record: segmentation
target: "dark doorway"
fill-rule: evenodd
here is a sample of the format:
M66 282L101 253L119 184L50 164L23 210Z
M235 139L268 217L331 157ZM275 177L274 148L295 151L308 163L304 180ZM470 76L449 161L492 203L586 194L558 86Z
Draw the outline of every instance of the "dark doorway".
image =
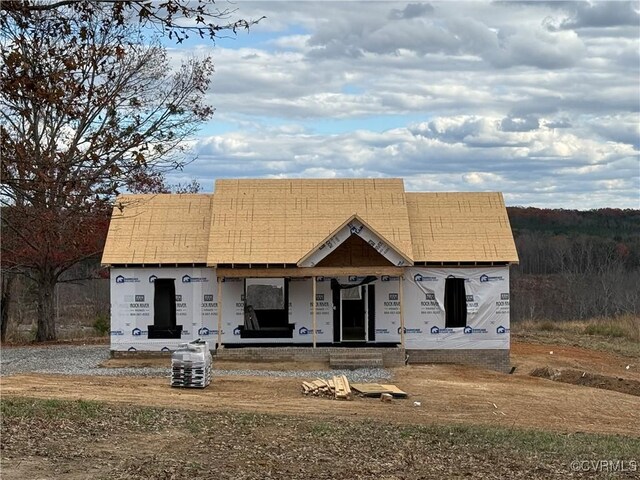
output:
M365 306L366 286L359 286L341 290L342 333L342 341L366 341L365 313L366 311Z
M458 328L466 326L467 316L467 310L465 284L465 278L454 278L450 277L445 280L445 293L444 297L446 321L445 328Z
M373 342L375 341L375 285L369 284L366 288L367 295L368 309L367 313L368 315L368 341Z
M164 279L156 278L154 282L154 324L148 326L148 338L153 339L172 339L181 338L182 329L182 325L176 325L175 279Z

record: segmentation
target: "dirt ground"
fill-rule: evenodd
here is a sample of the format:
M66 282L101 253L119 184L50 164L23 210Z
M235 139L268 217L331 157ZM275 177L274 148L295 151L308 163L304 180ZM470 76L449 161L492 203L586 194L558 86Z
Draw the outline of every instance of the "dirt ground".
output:
M171 389L166 378L76 377L49 375L20 375L2 378L0 384L2 396L27 396L40 398L93 400L211 412L254 412L334 418L368 419L401 424L470 424L529 428L548 431L605 433L640 436L640 397L618 392L556 382L528 375L535 368L544 367L581 369L593 373L640 380L640 366L636 360L607 353L590 351L576 347L556 347L545 345L513 344L512 363L517 367L515 374L510 375L474 368L451 365L432 365L410 366L394 369L393 383L411 395L409 399L383 403L377 399L357 398L351 402L302 396L301 379L287 378L216 375L209 389ZM107 362L111 366L149 366L168 365L169 359L120 359ZM255 364L219 363L220 368L256 368ZM300 368L299 364L269 364L270 369Z

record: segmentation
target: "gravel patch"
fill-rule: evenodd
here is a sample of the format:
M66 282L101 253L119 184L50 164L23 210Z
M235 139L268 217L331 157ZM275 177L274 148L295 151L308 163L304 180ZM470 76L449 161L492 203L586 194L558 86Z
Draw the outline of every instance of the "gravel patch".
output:
M330 379L336 375L345 375L350 382L357 383L369 382L376 380L386 380L391 379L392 373L386 369L378 368L362 368L354 370L339 369L323 370L310 370L300 371L296 370L286 371L264 370L218 370L214 369L213 374L223 376L229 375L236 376L258 376L299 378L312 379L318 378L325 379Z
M109 345L57 345L42 347L25 347L3 348L0 357L0 376L30 373L73 375L126 376L170 376L169 368L100 368L99 365L110 357Z
M3 348L0 353L0 376L32 373L70 375L119 376L148 377L170 377L170 369L154 367L126 368L100 368L99 365L110 358L109 346L103 345L58 345L42 347L21 347ZM275 370L253 370L249 369L233 370L216 370L214 358L213 376L255 376L301 378L317 378L328 379L336 375L344 374L352 382L364 382L380 380L387 380L391 378L391 372L382 368L374 368L351 370L323 370L307 371L289 370L285 371Z

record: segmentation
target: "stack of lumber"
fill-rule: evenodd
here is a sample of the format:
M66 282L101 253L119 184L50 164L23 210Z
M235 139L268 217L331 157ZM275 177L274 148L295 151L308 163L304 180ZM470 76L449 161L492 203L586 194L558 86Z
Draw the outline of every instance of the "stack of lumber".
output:
M181 344L178 348L172 355L172 364L171 387L202 388L207 387L211 381L212 359L207 343L197 340L187 344Z
M352 400L352 394L348 379L343 375L339 376L335 376L331 379L325 380L318 378L316 380L309 382L302 382L303 393L306 395L325 396L337 399Z

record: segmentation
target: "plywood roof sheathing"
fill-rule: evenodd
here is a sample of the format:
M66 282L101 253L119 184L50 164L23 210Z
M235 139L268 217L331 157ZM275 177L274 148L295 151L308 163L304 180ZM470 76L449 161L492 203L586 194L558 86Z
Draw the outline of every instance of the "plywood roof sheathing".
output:
M118 197L113 212L102 260L102 264L181 264L206 263L206 258L209 235L212 194L150 194L148 195L123 195Z
M257 180L217 180L215 188L210 236L208 263L214 265L221 263L295 263L334 231L351 215L357 215L396 247L404 255L411 258L411 238L403 183L401 179L302 179L280 180L261 179Z
M415 261L436 262L455 262L469 264L475 262L505 262L518 263L518 258L502 194L494 192L470 193L416 193L408 192L406 195Z

